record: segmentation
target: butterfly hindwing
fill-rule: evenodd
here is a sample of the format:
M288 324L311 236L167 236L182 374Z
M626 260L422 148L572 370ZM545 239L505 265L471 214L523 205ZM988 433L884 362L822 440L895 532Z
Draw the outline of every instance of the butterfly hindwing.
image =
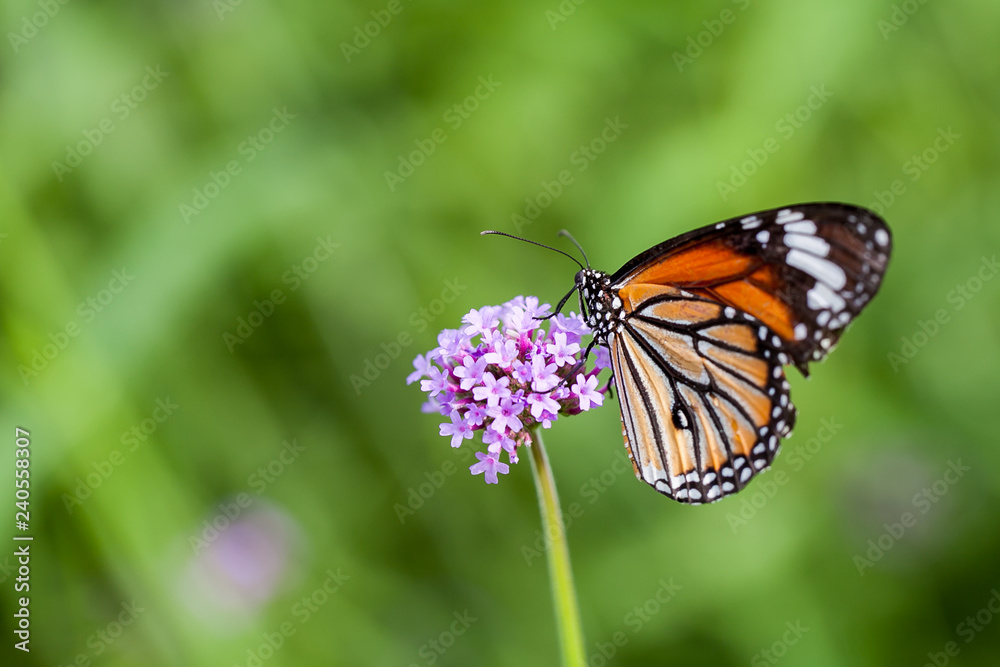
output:
M647 294L640 308L630 311L610 341L612 364L618 387L626 445L638 476L660 492L684 503L712 502L743 488L754 475L768 467L776 454L781 437L790 433L796 414L788 396L789 387L781 366L787 360L778 337L757 319L734 308L677 288L659 287L656 294Z

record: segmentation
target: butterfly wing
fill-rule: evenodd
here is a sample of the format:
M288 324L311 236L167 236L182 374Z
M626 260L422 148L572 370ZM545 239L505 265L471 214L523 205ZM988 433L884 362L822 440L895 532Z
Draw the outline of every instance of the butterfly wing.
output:
M891 253L891 234L883 219L867 209L839 203L813 203L773 209L728 220L683 235L659 245L632 259L610 279L628 308L635 309L664 286L680 288L733 307L760 320L782 339L784 349L803 373L808 375L807 362L821 360L836 344L843 330L878 291Z
M780 365L788 360L771 331L756 318L706 298L679 289L665 289L632 311L610 341L612 365L619 391L624 437L638 476L664 494L684 503L710 502L742 489L756 473L768 467L778 450L779 438L791 432L796 412L788 397L789 386Z
M782 366L793 362L805 374L810 361L820 361L837 342L843 330L877 292L889 258L892 238L883 220L866 209L842 204L824 203L784 207L728 220L681 236L653 248L630 261L610 279L626 312L622 327L609 340L613 368L619 389L624 437L638 476L662 493L684 503L710 502L742 489L754 475L768 467L794 424L795 412Z

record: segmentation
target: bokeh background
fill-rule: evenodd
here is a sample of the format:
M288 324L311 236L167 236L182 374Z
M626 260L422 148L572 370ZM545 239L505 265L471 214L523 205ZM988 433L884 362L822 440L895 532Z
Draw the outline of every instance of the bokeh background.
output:
M404 385L412 359L471 308L530 293L554 303L571 285L574 266L553 253L476 233L490 227L557 244L556 230L570 228L597 266L611 271L654 242L719 219L797 201L838 200L880 207L895 233L895 252L882 292L809 381L791 373L800 422L773 469L737 498L696 509L669 502L615 466L623 452L616 404L559 423L546 437L565 507L580 506L568 530L592 665L853 665L994 665L1000 646L1000 534L997 530L1000 331L998 137L1000 5L986 0L950 2L544 2L462 3L422 0L323 3L222 0L142 3L14 0L0 8L0 288L4 535L14 531L14 426L31 431L31 653L11 657L27 665L554 665L559 660L535 497L526 460L494 487L466 473L472 453L448 448L416 387ZM0 550L3 651L13 645L13 542ZM542 195L565 170L571 181L550 199Z

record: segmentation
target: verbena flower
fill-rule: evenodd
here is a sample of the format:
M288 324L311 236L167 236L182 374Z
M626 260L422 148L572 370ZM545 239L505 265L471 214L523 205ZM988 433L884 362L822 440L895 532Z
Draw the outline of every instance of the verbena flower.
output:
M601 405L609 386L599 387L598 374L610 365L601 347L590 369L580 363L586 346L581 340L591 333L581 316L559 314L547 321L539 320L551 310L535 297L519 296L500 306L488 306L472 310L462 318L462 328L444 330L438 336L438 347L414 360L414 372L407 377L407 385L419 380L421 390L428 393L429 399L423 406L423 412L438 413L448 419L440 425L440 435L450 439L451 447L460 447L478 432L487 452L475 452L478 462L469 467L472 474L482 474L488 484L498 483L498 474L507 474L510 467L499 459L505 451L510 464L518 463L517 448L531 444L532 428L548 428L561 416L575 415ZM552 323L548 330L542 326L547 322Z

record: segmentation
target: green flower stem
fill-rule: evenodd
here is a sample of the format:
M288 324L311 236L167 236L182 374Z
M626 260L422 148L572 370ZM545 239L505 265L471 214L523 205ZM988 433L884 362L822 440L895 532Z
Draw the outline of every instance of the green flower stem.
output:
M534 428L531 433L532 442L530 446L532 466L537 489L544 533L547 539L548 548L546 553L551 581L560 641L563 667L586 667L586 657L582 627L570 561L564 525L553 475L543 444L540 429Z

